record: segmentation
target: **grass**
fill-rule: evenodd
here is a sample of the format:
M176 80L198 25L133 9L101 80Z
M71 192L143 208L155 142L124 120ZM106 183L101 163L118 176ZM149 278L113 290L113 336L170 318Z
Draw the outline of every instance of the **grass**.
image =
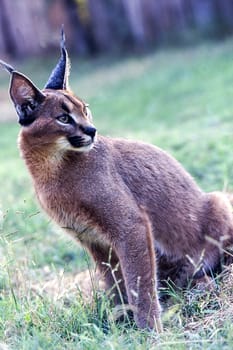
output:
M1 106L0 143L0 327L0 340L12 349L98 349L102 348L109 349L232 349L233 345L233 314L232 271L225 275L216 292L194 290L174 294L164 314L165 333L161 336L114 323L114 313L104 295L95 295L92 302L86 301L88 292L85 288L86 275L80 279L78 273L85 270L90 264L86 252L79 248L56 227L41 211L34 198L31 182L17 150L17 136L19 128L6 91L9 78L5 72L0 72L0 102ZM71 86L75 92L89 102L94 116L95 125L101 134L137 139L156 144L172 153L194 177L204 190L233 190L233 156L232 152L233 118L233 40L217 44L206 43L194 48L158 51L145 56L114 59L109 58L86 61L72 60ZM28 75L39 87L43 87L55 61L49 60L43 63L33 60L15 64L19 70Z

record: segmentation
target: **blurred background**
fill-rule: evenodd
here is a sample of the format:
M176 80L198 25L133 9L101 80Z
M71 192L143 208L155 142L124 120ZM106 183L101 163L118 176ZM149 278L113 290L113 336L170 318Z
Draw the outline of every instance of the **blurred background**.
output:
M220 39L233 34L233 0L227 0L91 0L0 0L0 53L1 57L9 56L19 58L47 54L56 49L59 38L59 28L63 22L68 40L68 46L72 53L80 55L92 55L110 53L123 53L133 51L142 51L163 45L190 45L203 38Z

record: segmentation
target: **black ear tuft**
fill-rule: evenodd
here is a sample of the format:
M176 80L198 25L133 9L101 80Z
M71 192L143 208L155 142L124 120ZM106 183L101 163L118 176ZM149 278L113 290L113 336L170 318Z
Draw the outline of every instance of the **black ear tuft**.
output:
M13 67L5 62L1 60L0 61L0 66L7 70L8 72L12 74L13 72L14 71L15 71Z
M50 76L48 81L45 86L45 89L53 89L57 90L59 89L63 89L67 90L69 85L68 80L69 75L70 65L68 54L65 45L65 36L63 27L62 25L61 34L61 42L60 40L61 55L59 60L56 66L52 72Z

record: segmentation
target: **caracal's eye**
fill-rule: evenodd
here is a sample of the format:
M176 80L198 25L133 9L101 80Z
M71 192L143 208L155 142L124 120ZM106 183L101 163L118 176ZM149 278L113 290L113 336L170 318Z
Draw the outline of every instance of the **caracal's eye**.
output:
M70 124L74 121L73 120L69 114L63 114L61 115L56 118L58 122L62 123L63 124Z

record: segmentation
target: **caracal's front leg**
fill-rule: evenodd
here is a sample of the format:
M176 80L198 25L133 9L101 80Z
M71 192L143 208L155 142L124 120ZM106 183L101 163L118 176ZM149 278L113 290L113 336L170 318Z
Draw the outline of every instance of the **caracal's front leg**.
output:
M135 218L133 226L121 233L121 239L118 239L115 245L116 253L119 259L123 274L129 303L132 307L137 326L141 328L155 328L158 332L162 332L162 327L160 315L161 311L157 293L156 260L151 228L148 219L146 221L142 216Z

